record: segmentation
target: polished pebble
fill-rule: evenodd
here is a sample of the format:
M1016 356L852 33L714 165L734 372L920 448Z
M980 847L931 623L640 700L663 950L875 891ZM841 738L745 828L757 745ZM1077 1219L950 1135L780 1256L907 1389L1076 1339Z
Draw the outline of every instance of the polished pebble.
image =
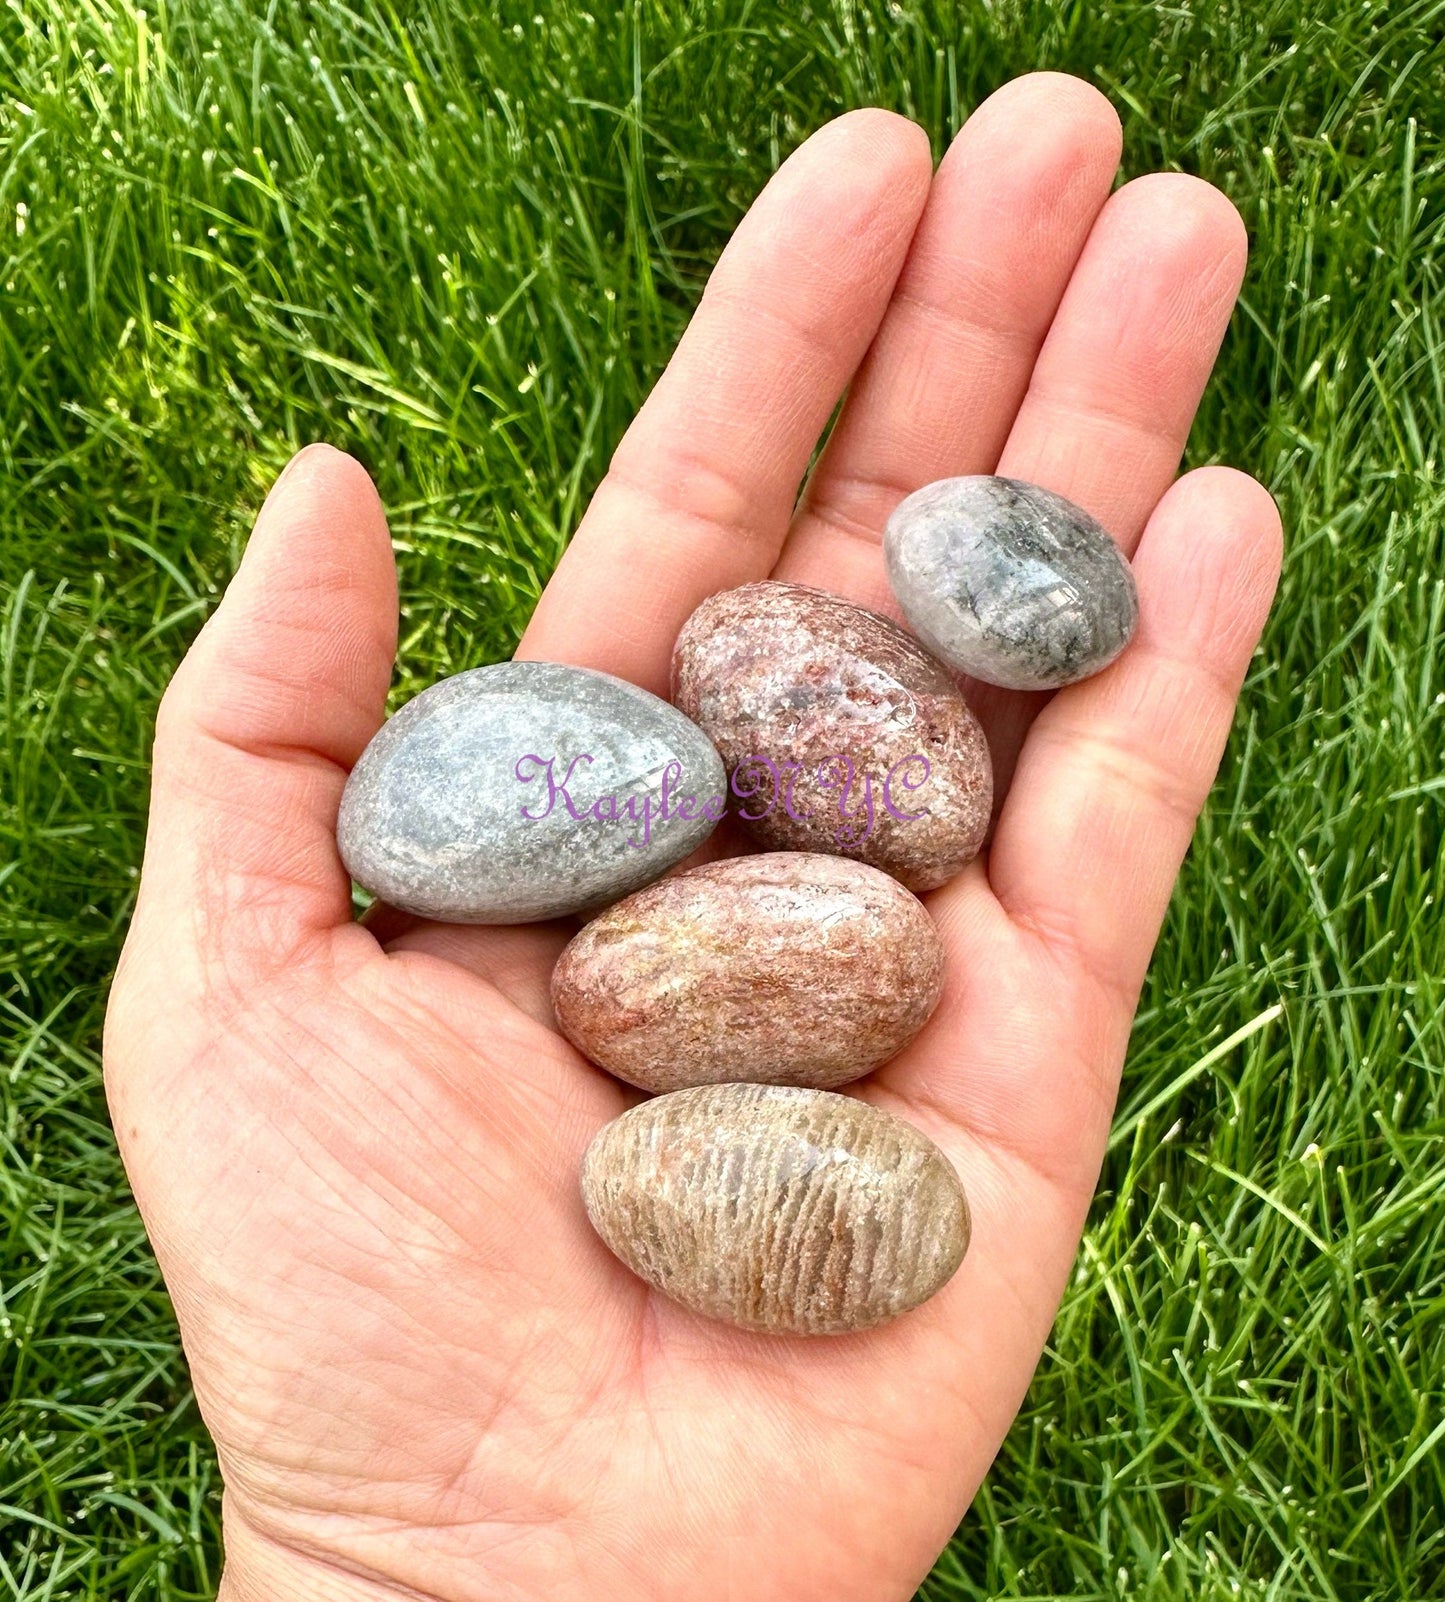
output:
M894 622L823 591L767 580L720 593L703 602L684 625L673 652L673 703L707 731L725 762L735 799L730 814L770 849L826 852L850 856L883 870L917 893L945 884L978 852L988 826L992 796L991 761L982 731L951 675Z
M703 733L665 701L611 675L550 662L508 662L464 672L429 687L401 708L367 745L344 789L337 829L340 853L351 876L373 894L409 913L459 923L520 923L546 919L607 904L656 878L706 840L724 811L726 778L719 757Z
M982 681L1007 688L1033 690L1060 687L1097 673L1120 655L1134 633L1139 613L1131 567L1105 529L1089 514L1060 495L1024 481L981 475L940 480L914 492L899 504L885 526L884 551L890 585L908 623L932 652L953 668Z
M618 1077L654 1093L727 1080L831 1088L859 1078L899 1052L922 1028L940 999L944 950L931 918L918 899L883 872L843 858L812 853L759 853L694 868L652 884L598 915L566 947L553 972L552 1001L559 1028L582 1053Z
M866 1103L827 1091L752 1084L724 1084L681 1090L641 1103L601 1129L586 1151L581 1178L588 1217L608 1247L649 1285L691 1310L750 1330L803 1334L844 1333L880 1325L928 1299L954 1275L970 1243L970 1214L960 1179L943 1153L914 1126Z

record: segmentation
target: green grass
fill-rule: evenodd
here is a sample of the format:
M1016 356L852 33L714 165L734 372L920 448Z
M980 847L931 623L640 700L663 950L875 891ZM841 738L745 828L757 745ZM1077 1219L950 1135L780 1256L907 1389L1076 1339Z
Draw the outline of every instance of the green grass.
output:
M0 1596L179 1600L211 1594L218 1568L217 1469L190 1395L169 1309L112 1146L96 1061L106 981L135 890L152 710L169 671L222 589L267 482L294 445L318 436L353 449L375 473L392 514L403 571L405 683L506 654L618 436L661 365L726 234L779 156L840 108L878 102L916 115L941 144L991 86L1036 65L1076 70L1111 93L1126 120L1126 172L1162 165L1202 173L1236 199L1254 238L1250 278L1190 453L1256 471L1280 498L1290 543L1283 588L1220 781L1174 902L1135 1031L1115 1139L1078 1267L1033 1389L969 1520L922 1593L923 1598L1413 1599L1445 1595L1445 919L1440 918L1445 696L1445 496L1438 459L1445 414L1445 5L1372 0L939 4L850 0L575 7L207 0L11 0L0 21L0 1130Z

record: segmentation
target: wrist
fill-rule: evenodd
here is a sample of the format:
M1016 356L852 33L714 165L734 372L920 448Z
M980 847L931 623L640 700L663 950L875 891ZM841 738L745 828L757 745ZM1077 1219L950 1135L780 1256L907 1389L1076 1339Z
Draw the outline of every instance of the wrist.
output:
M223 1505L224 1564L215 1602L397 1602L404 1597L411 1602L433 1602L421 1593L348 1571L333 1562L307 1555L256 1531L229 1505Z

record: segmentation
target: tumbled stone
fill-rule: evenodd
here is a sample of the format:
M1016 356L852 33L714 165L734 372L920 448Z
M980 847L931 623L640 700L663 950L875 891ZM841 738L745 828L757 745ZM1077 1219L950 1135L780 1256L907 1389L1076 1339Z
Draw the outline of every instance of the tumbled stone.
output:
M817 589L769 580L720 593L703 602L684 625L675 646L672 674L673 702L709 734L727 766L734 803L730 811L765 847L853 856L890 874L917 893L948 882L979 851L988 825L992 798L991 764L983 733L951 675L894 622Z
M604 905L655 879L705 840L726 808L725 773L704 733L663 700L611 675L552 662L508 662L467 671L434 684L399 709L368 744L345 786L338 824L339 851L352 877L381 899L411 914L461 923L519 923L541 920Z
M884 552L890 585L908 623L933 653L953 668L988 683L1012 689L1058 688L1099 672L1120 654L1134 633L1138 617L1137 593L1130 565L1108 533L1091 515L1061 496L1026 481L981 475L940 480L912 493L897 506L885 527Z
M756 1331L807 1334L844 1333L880 1325L926 1300L947 1282L966 1255L971 1219L960 1179L943 1153L914 1126L864 1102L823 1090L727 1083L676 1091L636 1106L600 1130L584 1156L581 1191L591 1222L610 1249L649 1285L693 1311Z
M760 853L695 868L651 884L598 915L566 947L554 969L551 998L559 1028L585 1056L620 1078L655 1093L721 1081L750 1081L829 1088L857 1079L899 1052L921 1030L937 1004L943 984L943 948L931 918L916 897L884 873L860 863L815 853Z

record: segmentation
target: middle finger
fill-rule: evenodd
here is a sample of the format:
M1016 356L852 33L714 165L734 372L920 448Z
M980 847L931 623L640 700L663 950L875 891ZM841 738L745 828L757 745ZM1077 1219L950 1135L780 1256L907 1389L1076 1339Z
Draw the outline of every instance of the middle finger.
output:
M1118 116L1103 95L1077 78L1041 72L1012 81L990 97L970 116L941 163L892 302L810 483L776 576L812 584L876 605L882 572L877 539L896 500L933 478L993 470L1025 392L1040 348L1118 166L1121 138Z

